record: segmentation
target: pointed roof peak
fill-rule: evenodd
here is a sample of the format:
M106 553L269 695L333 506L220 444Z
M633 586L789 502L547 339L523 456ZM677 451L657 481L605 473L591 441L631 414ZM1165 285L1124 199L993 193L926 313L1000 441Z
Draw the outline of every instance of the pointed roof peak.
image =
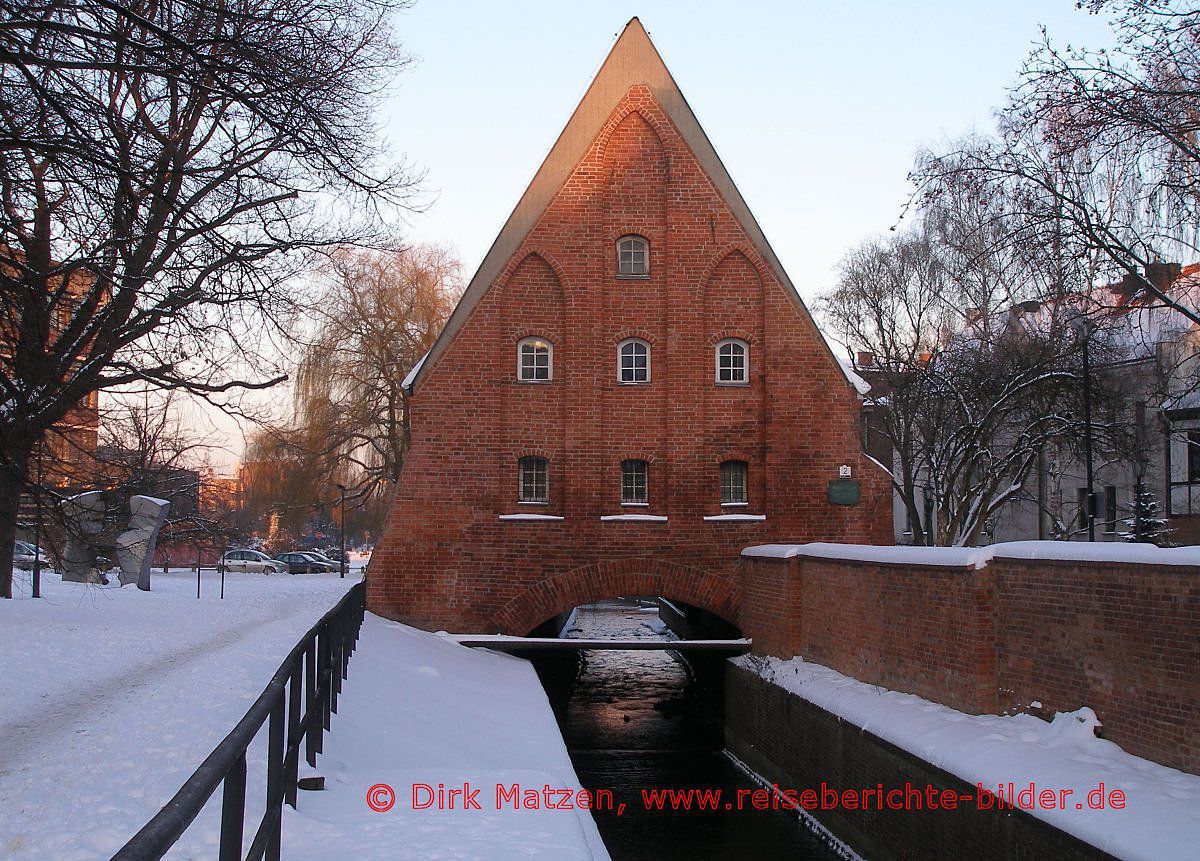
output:
M410 387L430 371L467 316L528 235L580 161L614 109L633 86L642 85L648 88L749 237L802 309L804 305L737 188L638 17L634 15L620 33L560 135L480 265L426 360L410 376Z

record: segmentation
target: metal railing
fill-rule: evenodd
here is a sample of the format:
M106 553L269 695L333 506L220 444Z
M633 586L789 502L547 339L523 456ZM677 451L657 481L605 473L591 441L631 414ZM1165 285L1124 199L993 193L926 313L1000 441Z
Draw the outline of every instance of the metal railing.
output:
M219 784L223 784L219 846L219 861L279 861L283 803L296 807L300 749L303 745L308 766L315 767L317 754L322 752L324 731L328 729L364 617L365 583L355 584L332 610L325 614L293 648L263 692L241 720L204 761L169 802L114 855L112 861L158 861L194 821ZM264 724L268 724L266 791L266 809L244 857L243 852L248 749Z

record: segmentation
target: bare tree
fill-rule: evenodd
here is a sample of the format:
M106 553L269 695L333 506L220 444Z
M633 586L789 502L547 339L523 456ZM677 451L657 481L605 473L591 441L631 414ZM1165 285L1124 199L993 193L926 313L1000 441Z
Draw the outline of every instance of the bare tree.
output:
M327 491L336 482L347 486L349 499L360 507L387 502L398 478L408 445L407 402L402 380L437 338L461 290L459 263L447 250L427 245L387 252L344 251L333 258L330 270L331 284L321 309L318 333L305 351L298 370L295 401L297 423Z
M185 389L214 398L279 382L284 376L269 360L271 335L281 333L293 306L292 276L311 270L313 252L369 237L375 207L405 204L412 178L382 156L371 115L386 82L405 61L387 30L388 15L405 0L40 0L0 0L0 462L0 596L11 597L10 558L19 495L28 482L30 453L45 433L90 392L132 384ZM347 210L365 214L355 222L338 216Z
M966 545L978 543L991 516L1023 493L1023 485L1047 445L1073 445L1081 431L1079 415L1079 343L1066 327L1074 290L1086 275L1076 261L1063 261L1032 223L1007 202L959 187L957 197L942 196L926 213L916 228L853 250L844 260L838 286L821 300L821 313L850 352L870 354L870 362L858 368L874 385L867 405L874 431L893 449L893 488L905 507L915 544ZM1107 397L1118 397L1118 388L1103 386Z
M1151 273L1158 262L1195 257L1200 246L1200 10L1181 0L1091 0L1085 6L1111 17L1118 44L1114 51L1063 50L1045 33L1040 47L1029 56L1007 105L999 111L997 136L952 144L945 153L926 154L914 174L922 202L937 196L946 178L972 175L979 185L995 188L1047 222L1058 221L1060 234L1083 247L1102 264L1100 283L1124 279L1147 297L1200 325L1200 312L1171 294Z

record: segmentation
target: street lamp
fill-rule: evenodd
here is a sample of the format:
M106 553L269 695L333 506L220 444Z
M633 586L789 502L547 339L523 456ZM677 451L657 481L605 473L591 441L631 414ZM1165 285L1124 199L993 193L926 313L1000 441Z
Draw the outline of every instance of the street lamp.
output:
M339 562L340 566L340 578L345 578L347 565L346 558L345 512L345 501L346 487L341 484L337 484L340 494L340 533L341 553Z
M1087 525L1089 542L1095 542L1095 504L1093 470L1091 403L1091 377L1089 347L1091 323L1086 314L1077 311L1068 322L1082 345L1083 385L1083 403L1085 430L1084 441L1086 480L1085 514Z
M32 598L40 598L41 572L41 523L42 519L41 496L43 477L43 457L44 437L39 439L36 465L37 479L37 485L35 491L34 555L32 573Z

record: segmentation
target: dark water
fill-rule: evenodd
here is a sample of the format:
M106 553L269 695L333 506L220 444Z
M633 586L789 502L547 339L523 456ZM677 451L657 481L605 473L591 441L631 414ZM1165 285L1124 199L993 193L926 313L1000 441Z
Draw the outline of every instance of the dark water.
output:
M624 813L596 811L597 824L614 861L671 861L675 859L729 861L784 859L828 859L837 857L788 811L736 810L736 790L760 788L722 754L723 726L720 659L711 656L693 668L678 655L667 651L585 651L582 672L557 706L560 726L580 781L588 789L613 789L615 801L625 803ZM632 602L613 601L580 609L575 637L662 637L652 629L659 623L657 613ZM641 790L658 787L723 790L718 810L692 811L646 810ZM720 809L732 801L734 810Z

